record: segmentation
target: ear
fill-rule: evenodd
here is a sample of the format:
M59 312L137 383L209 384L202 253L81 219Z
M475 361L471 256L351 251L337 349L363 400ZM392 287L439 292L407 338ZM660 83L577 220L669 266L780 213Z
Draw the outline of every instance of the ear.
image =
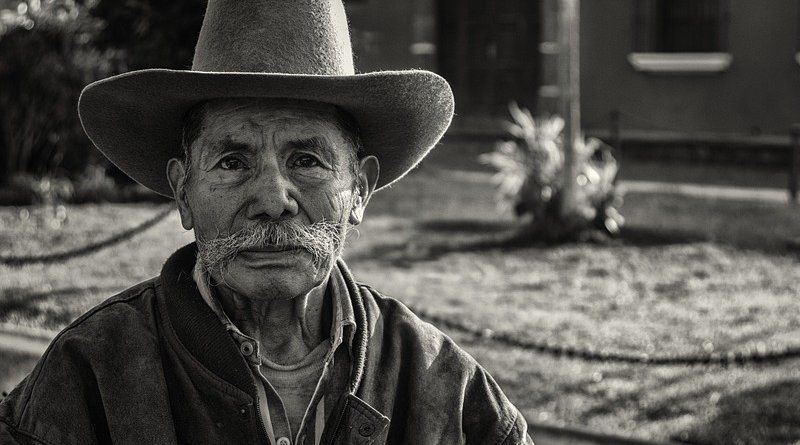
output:
M363 218L364 212L368 202L376 187L379 176L380 169L378 159L374 156L366 156L359 161L359 176L360 184L358 190L357 188L353 207L350 214L349 220L350 224L355 225L360 224Z
M193 221L191 211L189 205L185 187L187 178L187 171L182 160L175 158L168 160L167 169L167 175L180 216L183 228L190 231L193 227Z

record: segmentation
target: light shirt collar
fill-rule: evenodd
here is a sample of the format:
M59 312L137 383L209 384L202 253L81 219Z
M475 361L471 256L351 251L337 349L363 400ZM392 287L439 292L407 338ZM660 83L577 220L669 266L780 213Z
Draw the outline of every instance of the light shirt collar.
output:
M352 346L352 342L355 331L355 316L347 285L341 272L338 267L334 266L331 272L328 284L332 301L333 310L330 337L334 351L342 343L344 335L344 326L350 326L353 328L348 330L348 349ZM200 294L205 302L217 316L228 331L236 335L249 338L228 317L212 288L210 277L198 260L195 264L193 271L193 278ZM257 340L253 339L256 343L256 351L260 350Z

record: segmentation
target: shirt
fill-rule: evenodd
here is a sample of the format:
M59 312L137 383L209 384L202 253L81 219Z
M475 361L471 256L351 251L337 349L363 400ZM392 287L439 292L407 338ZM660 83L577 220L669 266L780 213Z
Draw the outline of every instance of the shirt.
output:
M258 391L259 412L270 441L278 445L300 444L305 442L306 430L313 434L315 445L319 444L326 417L326 393L338 394L344 391L349 370L340 365L337 372L331 372L330 367L335 366L334 353L344 340L344 329L346 325L355 326L353 311L343 278L334 267L325 297L331 299L332 319L330 336L298 363L287 365L277 364L261 356L259 341L243 333L228 317L210 285L209 277L198 261L193 270L193 277L202 298L217 316L231 337L239 346L239 350L259 380ZM352 341L352 336L348 341L348 349ZM336 397L328 397L329 402Z

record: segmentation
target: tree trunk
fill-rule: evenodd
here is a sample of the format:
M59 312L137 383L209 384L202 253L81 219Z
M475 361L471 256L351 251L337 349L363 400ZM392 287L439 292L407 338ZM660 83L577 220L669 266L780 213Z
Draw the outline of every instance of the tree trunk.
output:
M559 213L563 223L567 223L575 217L576 207L576 192L578 168L576 160L576 142L580 136L580 77L579 48L580 44L579 33L579 0L559 0L560 4L559 13L559 40L560 46L558 78L561 93L560 102L561 113L565 122L563 134L564 159L563 178L563 186L559 204Z

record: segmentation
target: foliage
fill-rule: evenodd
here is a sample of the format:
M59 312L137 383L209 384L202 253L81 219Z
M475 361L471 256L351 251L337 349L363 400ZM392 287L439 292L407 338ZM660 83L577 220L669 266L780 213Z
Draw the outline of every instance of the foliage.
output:
M167 2L152 0L21 0L2 3L7 9L0 9L0 94L0 187L10 187L11 177L20 174L41 178L66 177L79 182L88 164L105 170L109 164L94 148L82 130L76 111L78 98L83 87L95 80L128 70L153 67L184 68L190 65L193 49L202 21L206 0L178 0ZM95 187L87 194L76 188L71 199L118 199L120 192L111 192L112 183L105 183L105 192ZM26 200L20 196L20 184L16 184L13 191L4 194L3 200L13 201ZM108 173L115 180L125 177L112 167ZM39 200L34 192L31 200Z
M69 201L74 192L74 186L70 180L63 178L54 178L48 177L40 178L25 174L16 174L10 180L11 187L30 196L31 204L52 205Z
M97 162L100 158L83 132L77 115L76 106L80 92L86 84L111 72L114 56L94 50L89 44L95 25L86 14L85 8L71 0L41 2L34 0L19 2L15 15L4 14L0 36L0 100L0 182L8 183L13 173L25 173L42 177L66 171L81 171L87 163Z
M95 43L99 49L124 52L125 71L157 67L163 68L186 69L191 65L194 49L202 22L207 0L96 0L96 4L90 10L91 16L103 23L102 28L95 37Z
M88 203L107 202L111 203L130 202L164 202L170 200L157 194L137 183L127 184L120 184L109 175L109 171L98 165L90 165L73 183L73 192L68 201L72 203Z
M0 189L0 206L13 206L42 205L55 208L65 204L139 202L164 202L169 200L138 184L119 184L109 176L105 168L97 164L90 164L85 171L74 179L63 177L46 176L40 177L24 173L18 173L11 176L7 185Z
M535 119L527 109L521 109L515 102L508 106L513 120L505 123L511 139L496 143L495 152L482 155L480 160L498 170L495 178L502 201L511 204L518 215L530 216L530 229L533 236L550 241L581 238L596 233L616 235L624 221L618 210L622 203L622 196L615 184L618 167L608 147L596 138L576 140L577 185L574 189L576 210L565 219L559 208L564 187L564 164L565 160L562 131L565 123L561 117L551 117Z

